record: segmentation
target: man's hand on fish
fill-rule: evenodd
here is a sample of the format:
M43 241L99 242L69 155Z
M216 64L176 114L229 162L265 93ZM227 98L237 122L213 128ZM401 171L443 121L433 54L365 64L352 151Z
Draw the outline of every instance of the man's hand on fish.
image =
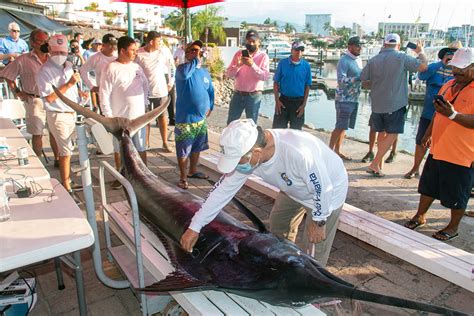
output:
M200 234L196 232L189 228L188 228L182 236L180 241L181 247L185 250L189 252L192 252L193 248L197 241Z

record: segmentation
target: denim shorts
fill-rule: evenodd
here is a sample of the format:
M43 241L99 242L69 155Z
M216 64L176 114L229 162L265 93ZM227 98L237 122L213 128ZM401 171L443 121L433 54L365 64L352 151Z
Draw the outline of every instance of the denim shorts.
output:
M336 122L335 129L348 130L349 128L354 129L358 110L358 102L345 102L335 101L336 115Z
M418 190L420 194L440 200L441 205L447 208L454 209L466 209L474 183L474 168L462 166L440 160L433 159L430 153L425 163L420 179Z
M138 131L132 138L132 141L136 148L138 152L142 152L146 151L145 145L146 127L144 127ZM120 144L116 137L113 137L113 144L115 154L120 152Z
M372 126L376 132L385 132L391 134L403 134L404 130L405 121L406 107L403 107L398 110L394 112L390 113L373 113L372 111L371 118L371 122Z

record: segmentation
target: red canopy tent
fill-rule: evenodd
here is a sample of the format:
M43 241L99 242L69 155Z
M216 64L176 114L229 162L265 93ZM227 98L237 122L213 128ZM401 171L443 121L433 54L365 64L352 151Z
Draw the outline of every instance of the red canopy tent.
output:
M154 5L161 6L168 6L172 7L185 8L185 27L186 41L191 40L191 29L190 24L189 13L188 9L192 7L204 5L214 3L220 2L224 2L224 0L114 0L114 2L121 2L134 3ZM132 34L131 27L131 19L129 18L129 36L131 32ZM131 16L130 5L128 5L128 17L132 17Z

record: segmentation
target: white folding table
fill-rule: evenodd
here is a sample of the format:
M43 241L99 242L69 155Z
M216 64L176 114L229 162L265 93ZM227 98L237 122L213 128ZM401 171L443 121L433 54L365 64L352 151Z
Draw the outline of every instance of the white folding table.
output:
M80 256L80 250L92 246L94 239L91 227L82 212L61 184L56 179L37 181L44 188L53 190L55 195L51 195L51 191L46 190L32 198L21 198L13 197L12 187L9 188L11 197L9 201L11 216L8 221L0 222L0 273L45 260L60 257L71 253L73 258L67 259L75 270L76 287L79 304L80 314L86 315L85 295L83 283L83 277Z

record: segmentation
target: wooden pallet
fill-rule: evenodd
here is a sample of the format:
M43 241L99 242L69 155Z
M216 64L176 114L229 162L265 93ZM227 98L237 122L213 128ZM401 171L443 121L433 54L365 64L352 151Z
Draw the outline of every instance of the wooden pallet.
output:
M340 223L338 229L373 246L383 250L437 276L447 280L474 293L474 255L445 243L421 234L346 203L340 215ZM274 199L279 192L278 188L264 182L260 177L250 176L246 182L247 186ZM217 162L221 154L215 151L210 151L201 155L200 163L212 170L217 171ZM211 139L216 139L213 134Z
M311 304L302 308L290 308L274 306L252 299L221 291L202 291L191 293L169 293L189 315L296 315L326 315ZM111 252L116 259L120 260L121 269L126 275L134 287L138 286L133 239L131 208L126 201L109 204L104 206L109 216L109 223L111 228L124 244L113 248ZM145 225L141 223L141 240L145 273L145 285L149 285L161 279L174 270L168 259L165 249L157 237Z

